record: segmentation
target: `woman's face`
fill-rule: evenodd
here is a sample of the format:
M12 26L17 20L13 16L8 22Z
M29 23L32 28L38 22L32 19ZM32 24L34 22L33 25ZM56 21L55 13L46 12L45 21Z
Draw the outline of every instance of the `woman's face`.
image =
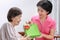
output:
M14 25L18 25L21 20L21 16L23 15L19 15L13 18L12 19L13 24L14 22Z
M42 18L46 16L47 16L48 12L42 8L40 7L38 7L38 13L41 19Z

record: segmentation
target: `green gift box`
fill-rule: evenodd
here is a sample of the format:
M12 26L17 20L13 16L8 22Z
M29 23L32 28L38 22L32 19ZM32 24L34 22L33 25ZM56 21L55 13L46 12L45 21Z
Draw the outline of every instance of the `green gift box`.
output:
M26 35L32 37L30 38L34 38L41 35L40 31L38 30L38 26L35 24L30 24L30 28L28 29L29 30L25 29L25 33Z

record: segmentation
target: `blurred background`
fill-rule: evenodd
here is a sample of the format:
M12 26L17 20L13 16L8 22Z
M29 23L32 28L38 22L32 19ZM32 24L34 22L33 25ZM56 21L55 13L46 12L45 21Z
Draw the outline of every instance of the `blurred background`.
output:
M2 25L2 24L9 21L7 21L7 16L8 10L12 7L17 7L21 9L23 13L22 17L22 21L20 23L16 28L17 31L20 32L24 31L23 26L23 25L26 21L30 20L32 16L37 15L38 15L37 10L37 9L36 5L39 0L0 0L0 29ZM60 2L59 4L60 0L48 0L51 1L53 4L53 9L51 14L50 15L52 18L56 20L56 25L57 23L56 28L56 33L54 34L60 34L59 28L60 30L60 24L59 26L60 22L59 20L60 20L59 16L60 18L59 14L60 16L59 12L60 14Z

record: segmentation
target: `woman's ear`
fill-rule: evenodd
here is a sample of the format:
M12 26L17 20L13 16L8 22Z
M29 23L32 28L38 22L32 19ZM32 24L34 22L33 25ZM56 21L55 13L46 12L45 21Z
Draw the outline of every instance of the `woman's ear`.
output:
M11 18L12 22L14 19L15 18Z
M50 11L47 11L47 16L49 12Z

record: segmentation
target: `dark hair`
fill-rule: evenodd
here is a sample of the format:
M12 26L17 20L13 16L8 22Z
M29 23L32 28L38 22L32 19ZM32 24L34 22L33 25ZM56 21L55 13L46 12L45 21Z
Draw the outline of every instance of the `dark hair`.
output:
M43 0L39 1L37 4L37 8L38 6L41 7L48 12L50 12L47 14L50 14L52 10L52 6L53 6L51 2L49 1L43 1L45 0L41 1Z
M15 7L13 7L8 11L7 18L9 22L12 22L12 19L10 18L13 18L17 16L22 14L22 12L19 8Z

